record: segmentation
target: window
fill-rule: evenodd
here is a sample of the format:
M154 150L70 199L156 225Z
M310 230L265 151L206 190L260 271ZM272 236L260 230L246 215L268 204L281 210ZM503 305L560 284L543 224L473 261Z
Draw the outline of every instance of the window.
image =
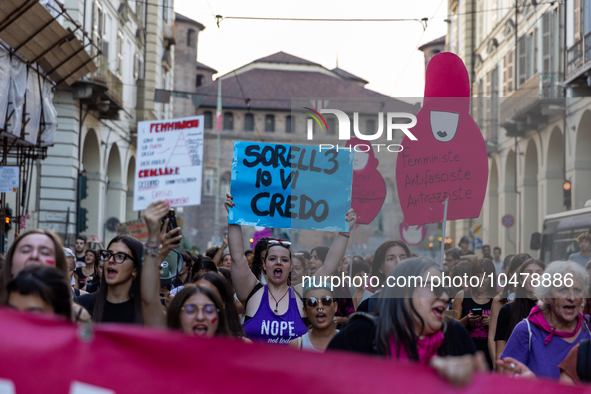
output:
M505 97L509 95L513 91L514 87L514 51L512 50L506 54L504 58L503 75L503 96Z
M213 168L207 168L205 169L204 180L204 194L208 196L214 196L217 191L217 183L215 175L215 169Z
M327 120L326 118L327 126L327 135L335 135L336 133L336 123L334 118L328 118Z
M529 35L525 36L522 36L518 41L518 84L516 85L521 86L527 79L527 68L528 64L527 57L528 52L527 49L527 43Z
M116 71L117 75L120 79L122 78L123 68L123 35L121 31L118 31L117 40L117 67Z
M245 115L244 126L244 130L247 131L254 131L254 118L253 114L248 113L246 114Z
M223 116L223 129L226 130L234 130L234 122L233 113L231 112L225 112Z
M103 50L103 41L105 33L105 16L101 4L96 0L95 0L94 4L93 13L93 24L92 29L93 41L99 49ZM107 56L109 55L103 52L103 56Z
M168 20L168 12L169 4L168 6L169 1L167 0L162 0L163 7L162 12L163 10L163 20L166 21Z
M292 116L290 115L286 117L286 127L285 129L286 133L292 133Z
M543 15L542 20L542 71L547 74L553 71L552 57L553 47L553 34L554 11L550 10ZM588 12L591 12L589 9Z
M195 46L196 42L195 41L195 37L196 33L194 29L189 29L187 35L187 47L191 47Z
M375 122L373 119L370 119L366 121L366 129L365 134L368 135L375 134L376 131Z
M133 72L133 76L134 80L138 80L139 76L140 62L140 58L139 53L136 52L134 55Z
M211 111L205 111L204 114L204 128L207 129L211 129L213 128L213 124L212 113Z
M499 83L498 76L498 67L495 67L490 74L491 85L490 96L490 120L489 139L496 142L498 138L498 126L499 112L498 87Z
M196 80L196 87L198 87L204 84L204 75L200 74L198 74Z
M275 119L274 115L266 115L265 120L265 131L268 132L275 132Z
M222 175L220 182L220 196L226 196L226 193L230 193L231 187L231 175L228 171Z

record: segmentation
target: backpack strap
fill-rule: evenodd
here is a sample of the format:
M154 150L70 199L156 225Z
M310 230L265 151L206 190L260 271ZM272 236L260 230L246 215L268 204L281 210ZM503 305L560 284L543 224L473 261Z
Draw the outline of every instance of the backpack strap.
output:
M591 331L587 322L587 320L584 316L583 319L583 321L588 332L591 337Z
M577 363L576 368L577 374L580 380L584 382L591 382L591 344L590 340L583 340L579 343L579 347L577 357Z
M528 348L531 353L531 347L532 333L529 318L525 318L524 320L526 321L528 329L529 336L528 343Z
M350 315L348 321L347 319L347 324L353 319L360 319L369 320L372 324L374 327L374 332L377 327L378 317L364 312L357 312L351 315ZM378 354L377 351L377 346L375 336L372 342L372 346L374 354Z
M257 291L264 287L259 281L254 287L252 291L249 294L244 305L244 309L246 310L246 307L248 302Z

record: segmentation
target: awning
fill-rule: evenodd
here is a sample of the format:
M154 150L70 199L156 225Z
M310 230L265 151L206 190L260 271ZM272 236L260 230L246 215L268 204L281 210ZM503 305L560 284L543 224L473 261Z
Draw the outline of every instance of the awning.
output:
M31 64L37 63L57 85L64 83L71 85L84 75L94 72L97 68L93 60L74 33L79 27L72 31L63 27L38 0L0 0L0 15L4 17L0 22L0 39ZM63 9L58 10L59 15L67 15Z

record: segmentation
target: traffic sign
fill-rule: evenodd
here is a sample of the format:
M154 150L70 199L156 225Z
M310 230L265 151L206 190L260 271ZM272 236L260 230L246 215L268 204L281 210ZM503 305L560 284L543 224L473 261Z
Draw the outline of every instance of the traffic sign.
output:
M483 243L482 239L478 238L474 238L472 241L472 248L476 250L477 249L481 249L483 245Z
M507 228L513 227L515 220L513 216L509 214L507 214L502 217L502 225Z

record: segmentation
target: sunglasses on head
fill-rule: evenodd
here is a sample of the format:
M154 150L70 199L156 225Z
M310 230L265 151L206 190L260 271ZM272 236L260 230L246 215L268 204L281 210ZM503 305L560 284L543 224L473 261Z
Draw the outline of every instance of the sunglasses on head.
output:
M313 297L306 299L306 303L308 307L313 308L317 306L320 302L323 306L329 306L332 304L333 300L330 296L325 296L318 298Z
M277 246L275 245L283 246L287 248L290 248L291 244L292 243L287 241L281 240L270 240L266 242L269 247L272 246Z

